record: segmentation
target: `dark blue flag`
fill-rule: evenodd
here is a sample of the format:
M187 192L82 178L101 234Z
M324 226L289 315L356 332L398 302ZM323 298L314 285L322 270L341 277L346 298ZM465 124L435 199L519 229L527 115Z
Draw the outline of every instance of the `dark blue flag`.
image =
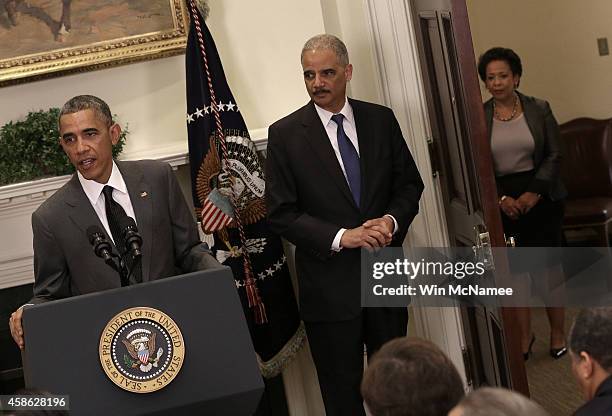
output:
M305 334L301 324L286 259L280 238L270 232L267 225L264 198L265 180L260 157L250 137L239 107L228 85L214 41L194 1L187 1L191 19L186 55L187 121L193 198L198 218L207 234L214 233L213 250L218 260L232 269L247 321L264 376L271 377L279 373L301 347Z

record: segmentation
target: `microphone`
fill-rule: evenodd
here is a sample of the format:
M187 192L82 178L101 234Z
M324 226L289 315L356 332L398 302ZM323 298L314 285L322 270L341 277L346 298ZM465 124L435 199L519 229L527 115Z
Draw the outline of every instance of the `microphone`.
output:
M95 255L101 257L107 265L108 265L120 274L122 286L126 286L127 284L123 275L122 268L122 260L119 258L119 266L115 260L118 256L112 253L112 248L103 231L98 226L94 225L87 228L86 233L89 241L93 246Z
M129 250L131 253L133 258L137 258L141 257L141 248L143 240L139 233L134 219L128 216L126 216L120 220L120 227L122 230L122 235L124 242L126 250Z
M89 240L90 244L92 244L94 249L94 253L99 257L103 258L106 263L110 262L114 264L112 254L112 248L110 243L106 239L104 232L97 226L94 225L87 228L86 233Z

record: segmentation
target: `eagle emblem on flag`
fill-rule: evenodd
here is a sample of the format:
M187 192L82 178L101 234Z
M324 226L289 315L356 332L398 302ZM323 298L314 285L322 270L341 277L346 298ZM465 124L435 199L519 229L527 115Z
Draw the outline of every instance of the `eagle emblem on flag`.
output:
M209 149L198 172L196 186L197 197L200 201L204 201L201 213L202 230L208 234L219 231L227 226L235 226L232 222L234 215L231 200L233 192L243 224L248 225L256 222L264 218L266 214L265 203L263 198L265 190L265 181L254 143L250 139L237 135L225 137L228 150L228 160L224 162L228 164L230 175L223 173L221 161L214 136L210 136Z

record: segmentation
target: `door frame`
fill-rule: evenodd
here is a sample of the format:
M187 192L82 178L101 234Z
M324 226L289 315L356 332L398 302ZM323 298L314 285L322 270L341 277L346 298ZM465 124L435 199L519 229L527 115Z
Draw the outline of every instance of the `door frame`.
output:
M368 32L372 47L377 86L384 104L393 108L425 184L425 190L421 199L420 212L411 226L405 245L410 246L443 247L450 245L440 181L434 174L429 152L428 141L432 136L420 66L413 19L408 0L363 0ZM466 386L470 388L464 355L466 344L459 308L420 308L414 303L413 316L415 320L417 335L433 341L447 354L456 366ZM524 394L529 395L528 385L517 339L506 343L510 370L514 389ZM481 194L495 197L482 199L486 223L499 224L492 245L497 246L504 245L501 221L491 217L491 212L497 212L496 188L494 180L481 186ZM508 334L517 334L516 320L509 319L508 310L501 310L504 330ZM469 24L465 27L455 25L457 43L472 42ZM459 7L452 12L457 21L468 21L467 8L464 1L460 1ZM484 126L484 112L468 111L469 122ZM479 85L475 67L472 74L463 74L463 82ZM492 165L491 153L486 151L476 155ZM468 64L475 57L459 55L460 64ZM482 102L465 102L471 108L482 108Z
M372 46L375 71L379 76L375 77L384 104L393 108L405 138L421 174L425 187L420 203L420 211L410 228L405 244L409 246L442 247L449 245L449 239L439 178L432 176L432 168L427 141L431 136L422 78L418 61L418 52L410 10L402 0L363 0L369 36ZM440 347L455 364L465 385L469 385L464 365L463 354L465 347L464 336L458 308L421 307L413 301L412 316L414 318L417 335L430 340Z

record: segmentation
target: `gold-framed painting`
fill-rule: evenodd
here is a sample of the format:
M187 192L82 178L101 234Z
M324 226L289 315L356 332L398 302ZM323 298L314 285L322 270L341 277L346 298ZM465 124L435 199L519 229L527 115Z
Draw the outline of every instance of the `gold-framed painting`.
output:
M55 76L179 54L185 51L188 14L182 0L0 0L0 87Z

